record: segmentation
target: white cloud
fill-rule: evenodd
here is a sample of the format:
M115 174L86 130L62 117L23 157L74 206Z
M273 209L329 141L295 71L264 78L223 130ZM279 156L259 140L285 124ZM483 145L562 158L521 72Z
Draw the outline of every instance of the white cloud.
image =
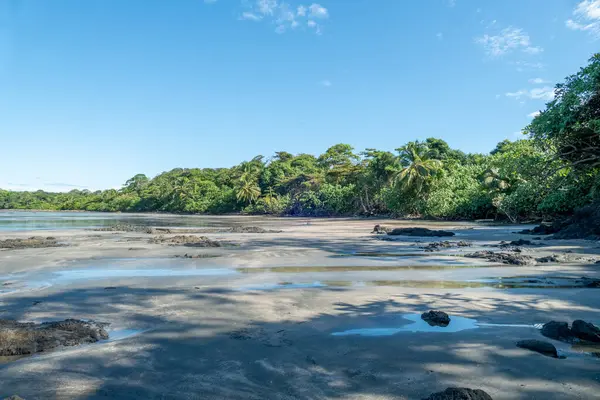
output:
M534 84L541 84L548 83L548 81L541 78L531 78L533 79L529 79L529 83Z
M330 87L332 86L332 82L328 80L324 80L320 82L320 86L321 85L325 87Z
M541 114L541 112L540 111L537 111L533 112L527 115L530 118L534 118Z
M518 100L522 98L527 98L535 100L539 100L550 101L554 99L554 89L546 86L546 87L530 89L522 89L518 91L505 93L505 97L512 97Z
M324 7L319 4L314 3L309 6L309 17L316 18L328 18L328 10Z
M204 0L204 3L209 4L215 3L217 0Z
M528 70L537 70L545 68L545 64L538 62L531 62L520 60L518 61L512 62L512 64L517 66L517 71L522 72Z
M586 31L595 36L600 37L600 0L584 0L577 4L577 5L573 12L574 18L570 19L565 22L567 28L574 30Z
M501 31L496 35L491 35L485 34L482 36L475 39L476 43L480 44L484 47L484 51L491 57L498 57L517 51L533 54L538 54L542 52L543 48L532 45L529 35L521 29L510 26Z
M441 40L443 39L443 34L442 32L438 32L436 35L437 38Z
M251 12L243 12L241 18L242 19L247 20L258 21L262 20L262 17Z
M314 3L308 6L303 5L291 6L283 0L247 0L244 2L246 10L241 15L239 19L243 20L262 21L275 25L275 33L282 34L289 30L309 30L318 34L322 34L321 25L315 20L323 20L329 18L329 13L327 9L320 4Z
M264 15L273 15L278 7L279 7L277 0L257 0L256 5L257 8L260 13Z
M528 47L523 50L525 52L531 54L538 54L544 51L544 49L538 46L531 46L533 47Z
M456 4L456 0L448 0L448 6L450 7L454 7Z

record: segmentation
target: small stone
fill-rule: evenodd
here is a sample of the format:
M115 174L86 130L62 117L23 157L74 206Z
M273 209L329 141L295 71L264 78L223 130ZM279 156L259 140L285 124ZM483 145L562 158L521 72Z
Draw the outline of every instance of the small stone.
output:
M555 340L566 341L571 341L573 337L573 334L569 328L567 322L551 321L545 324L544 324L541 330L542 335Z
M510 245L519 246L528 245L532 245L532 242L528 240L518 239L520 240L512 241L509 243Z
M586 322L582 320L575 320L572 325L571 331L573 335L580 339L591 342L600 342L600 329L591 323Z
M422 314L421 317L424 320L431 326L437 326L446 327L450 322L450 317L444 312L431 310Z
M526 349L537 352L541 354L549 357L558 358L557 350L554 345L548 342L537 340L531 339L533 340L523 340L516 343L517 347Z
M397 236L405 236L428 237L436 237L453 236L456 234L448 231L438 230L432 230L425 228L413 227L415 228L397 228L392 230L388 232L387 231L388 235Z
M493 400L491 396L482 390L478 389L462 388L448 388L442 392L433 393L428 397L422 400Z

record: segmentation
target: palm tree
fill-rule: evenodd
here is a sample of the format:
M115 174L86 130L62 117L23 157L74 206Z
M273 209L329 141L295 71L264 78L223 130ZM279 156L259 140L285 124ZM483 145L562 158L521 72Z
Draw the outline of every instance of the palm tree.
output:
M254 180L246 178L241 178L239 184L236 195L237 200L246 203L251 203L255 201L260 197L261 193L261 189Z
M442 164L440 160L429 158L427 154L427 147L417 142L411 142L406 145L398 149L400 161L403 167L395 176L395 181L401 184L404 189L414 190L417 194L422 192L429 177L430 177L441 168Z

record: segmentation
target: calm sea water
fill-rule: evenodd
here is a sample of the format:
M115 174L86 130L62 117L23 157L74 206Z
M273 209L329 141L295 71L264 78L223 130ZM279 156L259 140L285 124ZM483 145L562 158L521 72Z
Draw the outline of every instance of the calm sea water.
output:
M83 229L107 227L119 224L128 224L161 227L227 227L243 224L240 220L235 218L164 215L155 215L84 212L55 212L21 211L0 211L0 231L46 230L55 229Z

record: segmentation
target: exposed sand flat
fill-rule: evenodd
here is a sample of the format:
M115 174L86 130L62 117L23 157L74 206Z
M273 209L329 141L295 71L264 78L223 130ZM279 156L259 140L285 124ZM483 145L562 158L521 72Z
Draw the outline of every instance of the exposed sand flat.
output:
M236 246L197 248L150 242L155 235L136 232L96 232L84 228L0 231L0 239L53 236L66 247L0 250L0 286L0 310L0 316L27 322L79 318L111 323L110 328L140 333L115 341L60 350L0 364L0 396L17 394L26 399L119 398L262 399L419 399L452 385L483 389L495 399L600 399L600 358L593 357L594 348L579 348L552 340L565 359L552 359L514 346L519 339L544 339L535 326L551 320L573 321L578 318L600 324L600 289L560 286L582 277L600 279L600 265L590 260L600 259L598 242L542 240L543 246L521 246L523 254L539 257L554 254L568 255L570 262L522 266L502 265L462 256L478 249L504 251L492 246L500 242L532 237L511 233L524 228L456 223L337 219L287 219L244 217L139 216L134 221L152 218L151 226L213 227L218 226L256 226L284 231L280 233L198 233ZM457 235L443 240L472 242L472 247L425 252L421 247L441 238L396 237L391 242L369 233L376 223L397 227L420 226L454 231ZM452 316L474 319L467 329L451 332L411 332L407 314L419 314L430 309L441 309ZM332 335L337 332L400 327L407 330L388 336ZM497 282L523 282L523 288L505 289ZM174 257L184 255L210 254L216 257L187 259ZM493 279L494 285L475 285Z

